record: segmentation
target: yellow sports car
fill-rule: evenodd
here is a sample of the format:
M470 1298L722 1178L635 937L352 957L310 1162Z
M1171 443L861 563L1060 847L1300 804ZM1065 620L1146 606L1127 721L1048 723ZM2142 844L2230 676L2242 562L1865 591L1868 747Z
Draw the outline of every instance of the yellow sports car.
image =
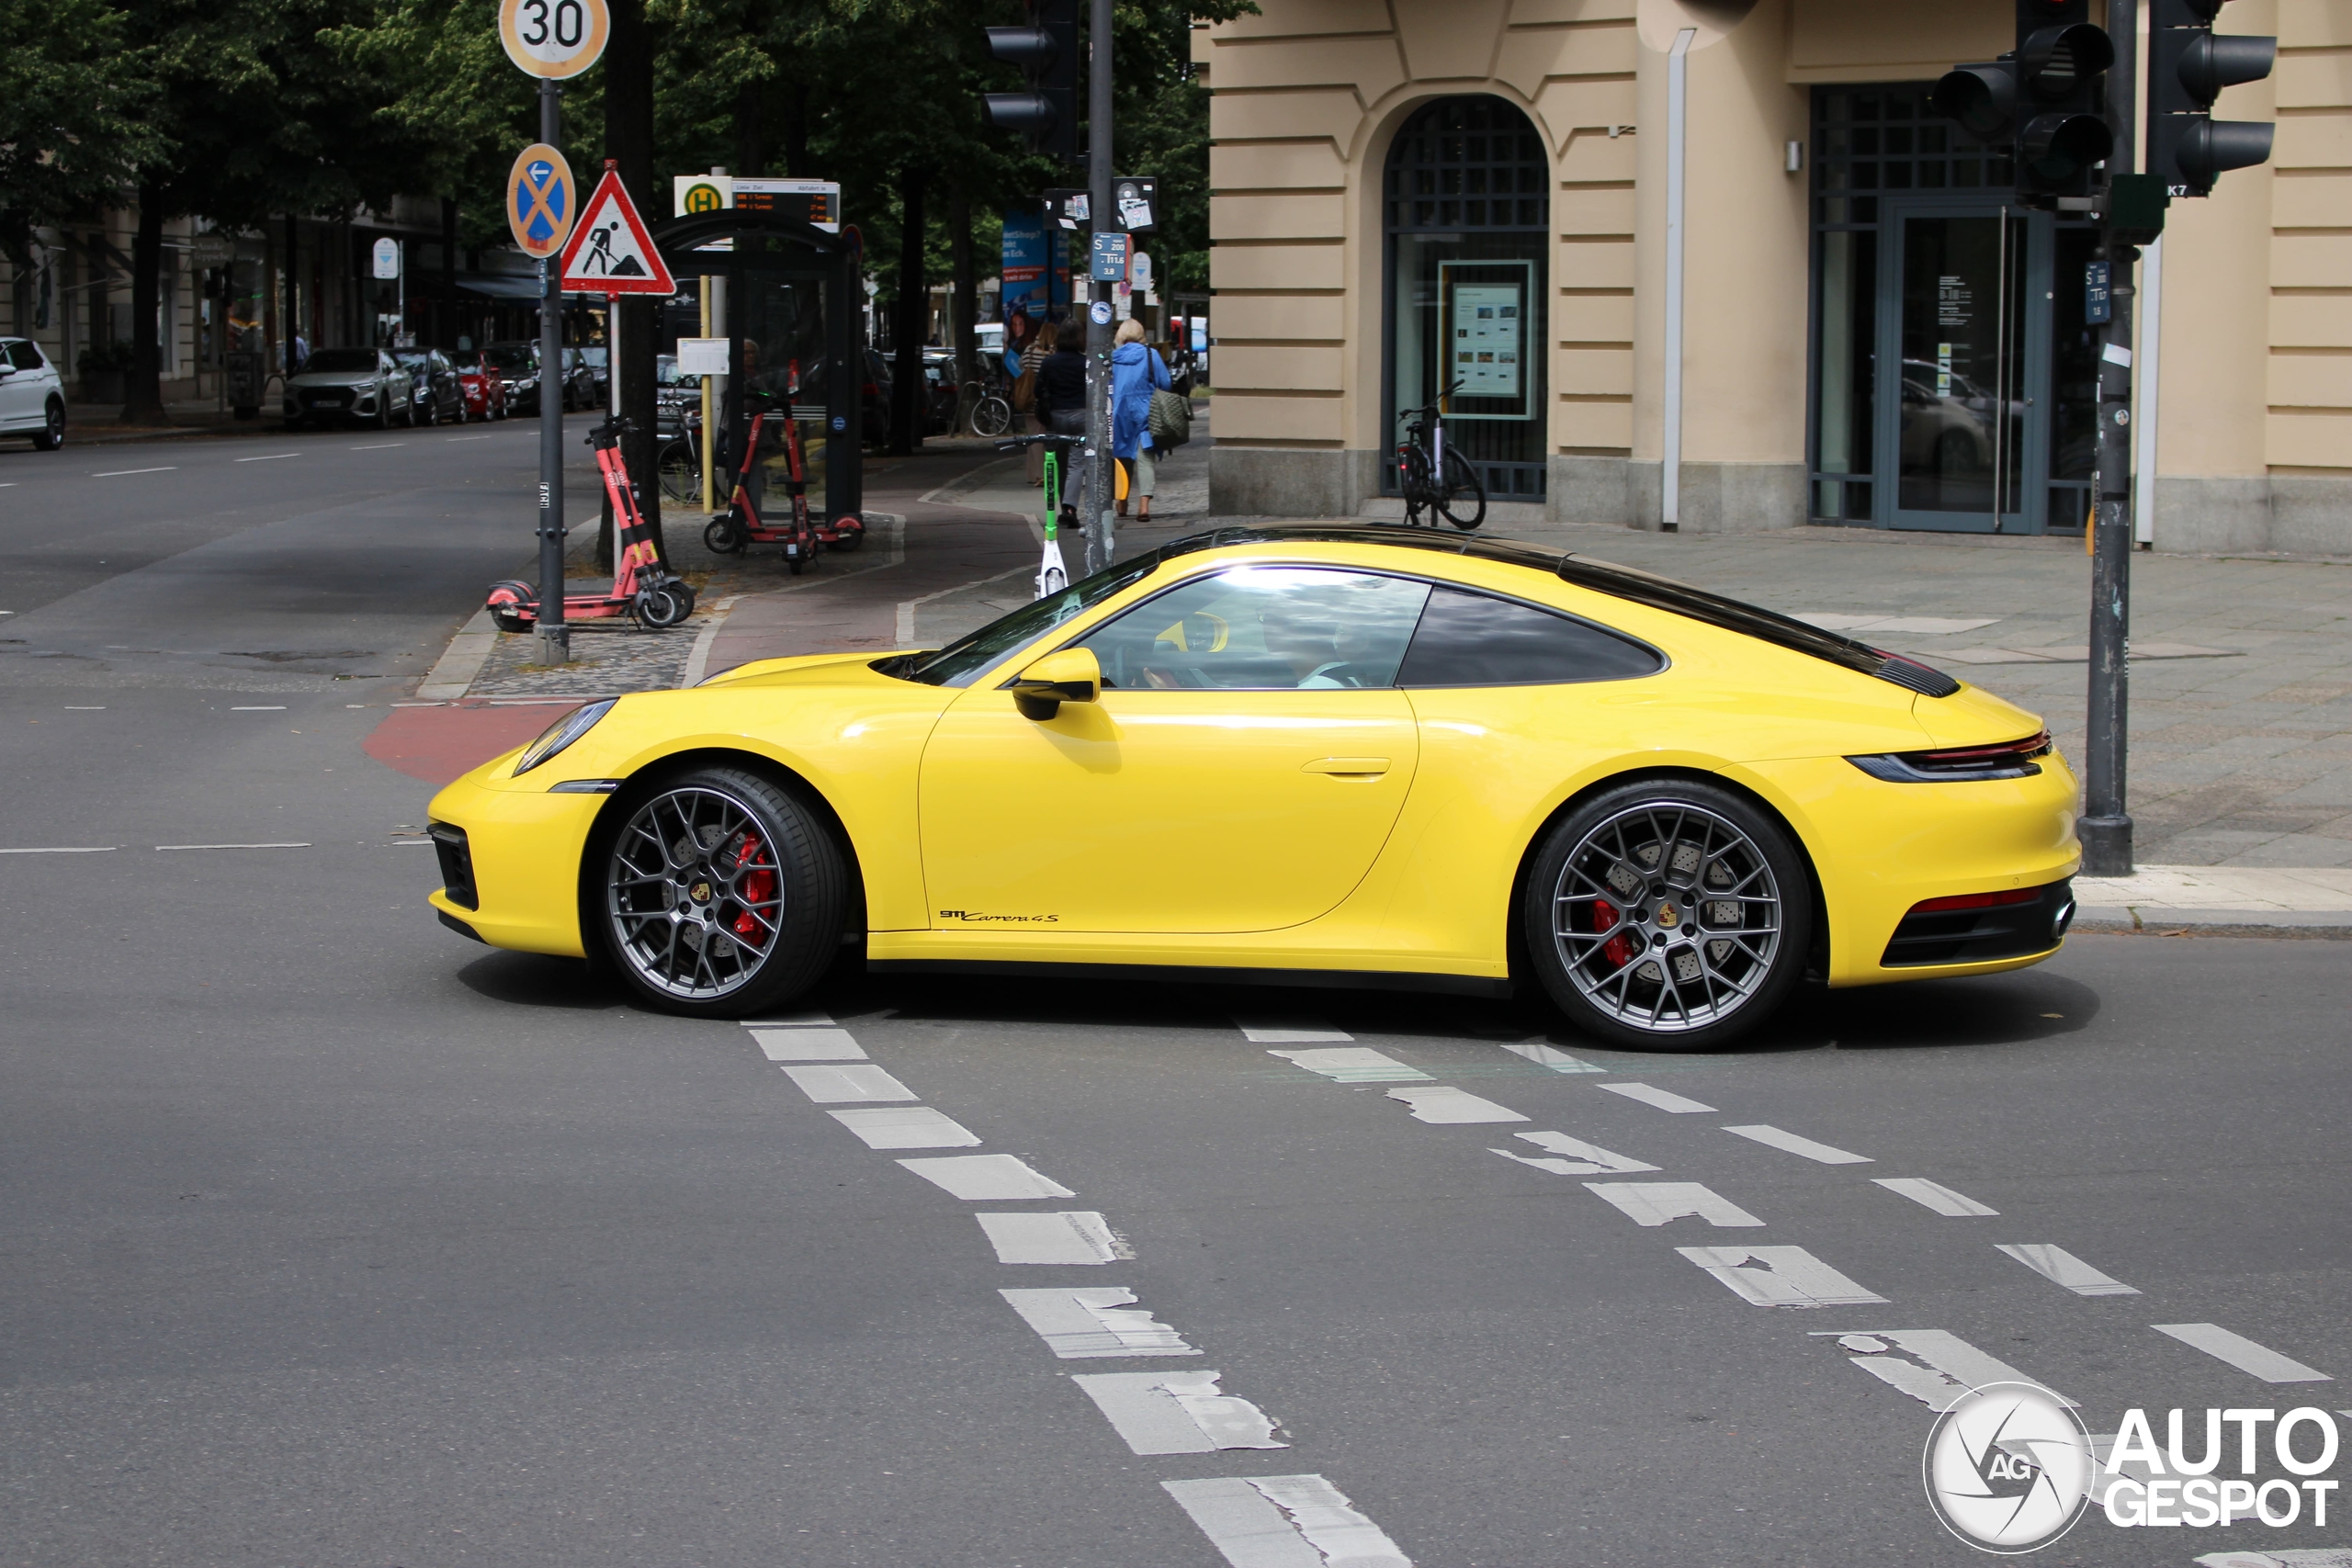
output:
M1532 977L1582 1030L1616 1043L1687 1051L1716 1046L1762 1021L1808 975L1833 987L2015 969L2054 953L2073 914L2075 784L2037 717L1917 662L1662 577L1532 546L1388 527L1229 528L1173 543L1067 588L934 651L769 660L684 689L592 703L441 792L431 807L446 886L432 897L444 922L491 945L605 962L652 1005L702 1017L770 1010L812 984L846 945L879 970L1154 976L1503 992Z

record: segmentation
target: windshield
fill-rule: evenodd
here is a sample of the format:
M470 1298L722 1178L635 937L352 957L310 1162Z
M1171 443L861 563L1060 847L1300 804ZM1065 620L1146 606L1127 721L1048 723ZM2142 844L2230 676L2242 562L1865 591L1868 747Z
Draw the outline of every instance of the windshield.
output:
M933 653L906 655L878 662L874 668L887 675L942 686L967 686L1010 653L1109 597L1149 576L1159 563L1156 552L1097 574L1016 610Z
M430 365L433 359L432 354L424 351L397 351L394 355L397 362L404 367L415 367Z
M354 349L326 349L314 352L303 365L303 373L345 373L376 371L379 362L376 351Z
M514 346L493 346L484 350L484 355L492 365L503 370L526 370L536 367L536 358L528 350Z
M662 386L699 386L700 377L684 375L679 369L677 356L665 355L657 356L657 383Z
M606 349L603 347L587 347L578 351L584 361L591 366L597 368L603 368L606 363Z

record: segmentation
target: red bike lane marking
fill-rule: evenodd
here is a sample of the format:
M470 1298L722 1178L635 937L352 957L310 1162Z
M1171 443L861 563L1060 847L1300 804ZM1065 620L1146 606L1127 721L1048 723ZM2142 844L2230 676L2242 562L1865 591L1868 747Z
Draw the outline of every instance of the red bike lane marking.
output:
M499 706L486 705L397 708L379 723L362 744L367 754L402 773L437 786L449 784L475 767L532 739L565 709L556 705L531 705Z

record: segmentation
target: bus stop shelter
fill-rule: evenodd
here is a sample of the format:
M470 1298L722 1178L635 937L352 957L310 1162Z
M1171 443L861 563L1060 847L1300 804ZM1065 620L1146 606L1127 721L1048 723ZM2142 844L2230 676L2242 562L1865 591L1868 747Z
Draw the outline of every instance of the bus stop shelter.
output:
M812 508L833 519L862 515L862 391L864 381L862 244L854 228L836 234L783 214L731 209L676 217L650 225L650 235L683 291L714 278L712 335L728 337L729 367L719 417L728 450L740 457L754 414L770 413L761 449L781 448L775 416L787 415L798 425L808 464ZM676 333L665 330L662 352L673 352ZM703 249L718 242L732 242L729 250Z

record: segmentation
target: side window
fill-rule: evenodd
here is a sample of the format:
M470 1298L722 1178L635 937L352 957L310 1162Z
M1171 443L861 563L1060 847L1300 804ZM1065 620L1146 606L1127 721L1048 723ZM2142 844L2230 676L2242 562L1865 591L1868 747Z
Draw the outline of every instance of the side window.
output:
M1197 580L1147 602L1091 634L1079 644L1095 652L1108 686L1125 689L1338 689L1391 687L1430 590L1427 582L1362 572L1283 566L1244 567Z
M43 368L44 361L37 345L30 341L17 340L7 344L7 355L11 365L19 371L36 371Z
M1406 688L1557 683L1629 679L1652 674L1663 668L1663 660L1653 650L1592 625L1526 604L1449 587L1434 590L1396 683Z

